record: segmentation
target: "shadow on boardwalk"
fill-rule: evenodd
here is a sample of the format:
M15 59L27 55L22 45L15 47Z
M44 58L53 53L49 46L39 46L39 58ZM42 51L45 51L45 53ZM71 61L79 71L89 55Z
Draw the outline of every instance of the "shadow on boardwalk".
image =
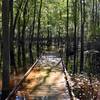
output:
M56 55L53 56L52 54L48 54L43 56L42 57L39 62L35 69L29 74L25 80L22 85L24 86L18 91L16 95L22 97L26 98L26 100L70 100L70 97L68 93L68 89L66 87L66 83L64 77L64 75L62 69L61 64L57 65L61 59L57 57L56 56Z

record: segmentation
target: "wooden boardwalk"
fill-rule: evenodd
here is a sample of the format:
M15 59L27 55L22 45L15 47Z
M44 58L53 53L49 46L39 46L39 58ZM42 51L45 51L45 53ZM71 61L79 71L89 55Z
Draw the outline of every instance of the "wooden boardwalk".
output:
M17 89L16 94L16 99L19 98L23 98L21 99L17 99L20 100L70 100L70 97L68 89L66 85L66 81L65 76L63 70L62 64L61 62L61 58L51 53L52 54L47 54L42 56L36 65L35 68L31 70L31 71L24 80L20 86L20 87L21 88Z

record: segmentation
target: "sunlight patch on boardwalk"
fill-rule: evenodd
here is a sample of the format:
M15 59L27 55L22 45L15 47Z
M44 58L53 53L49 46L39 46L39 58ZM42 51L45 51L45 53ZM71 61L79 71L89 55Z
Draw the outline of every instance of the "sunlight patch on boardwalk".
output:
M33 99L34 98L33 100L35 100L35 98L37 98L45 98L41 100L45 100L70 100L70 96L69 96L67 87L66 86L66 82L64 78L64 76L61 65L60 63L58 66L56 66L59 62L61 59L55 56L50 55L44 56L46 55L42 56L40 60L38 65L36 67L28 76L23 84L23 88L19 91L21 92L22 91L26 91L26 95L28 99L29 97L30 99L31 100L32 97ZM45 99L46 98L48 99Z

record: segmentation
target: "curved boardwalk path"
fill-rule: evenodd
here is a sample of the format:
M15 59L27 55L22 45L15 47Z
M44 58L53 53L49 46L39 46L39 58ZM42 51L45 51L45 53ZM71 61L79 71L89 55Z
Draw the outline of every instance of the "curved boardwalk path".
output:
M20 100L70 100L70 96L66 85L66 81L64 77L65 77L63 71L62 63L61 62L61 58L55 54L49 53L47 53L43 55L38 62L35 67L29 74L22 83L21 86L16 93L16 98L23 97L23 99L17 99Z

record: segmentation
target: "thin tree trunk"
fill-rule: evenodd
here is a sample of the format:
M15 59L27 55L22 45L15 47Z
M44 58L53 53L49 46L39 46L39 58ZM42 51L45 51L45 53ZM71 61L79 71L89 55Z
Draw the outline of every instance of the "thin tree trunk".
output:
M16 28L17 20L19 16L19 13L23 3L23 0L21 2L18 8L15 18L14 22L13 19L13 0L11 0L9 1L10 7L9 6L10 10L10 52L11 66L11 73L13 73L15 71L17 74L17 70L15 58L14 44L14 42L15 28Z
M40 45L39 47L40 39L40 35L41 23L41 14L42 4L42 0L40 0L40 5L38 18L38 24L37 37L37 57L39 57L40 53Z
M20 29L21 25L20 24L20 20L21 20L19 16L18 23L18 53L17 51L18 55L18 63L19 69L22 65L21 60L21 35L20 37L21 34Z
M77 49L76 51L77 47L76 41L77 35L76 37L77 29L77 0L75 0L74 7L74 64L73 73L77 73L76 58L76 53Z
M33 45L32 47L33 41L34 32L35 26L35 21L36 17L35 19L36 15L36 6L37 2L38 1L34 0L34 12L33 21L33 25L32 32L29 33L32 33L30 38L29 45L29 50L30 60L30 64L34 63L33 62L33 55L32 51Z
M14 73L14 70L17 74L16 62L15 64L16 61L15 60L14 47L14 39L13 26L13 0L10 0L9 2L10 8L9 6L10 10L10 54L11 68L11 73Z
M85 0L82 1L82 0L81 1L81 48L80 61L80 74L83 70L84 64L84 30L85 16Z
M59 25L58 37L58 49L60 46L60 40L61 36L60 27Z
M61 28L59 24L58 35L58 49L60 47L61 39ZM62 12L60 11L59 15L60 19L58 20L62 20Z
M66 70L69 68L67 68L69 57L69 30L68 32L69 26L69 6L68 8L69 4L69 0L67 0L67 17L66 30L66 41L65 46L66 58L65 65L66 63Z
M99 23L100 25L99 18L99 14L100 16L99 11L99 9L97 7L97 25L98 31L97 31L99 34ZM98 3L99 3L99 2L98 1Z
M4 99L8 96L9 92L9 78L10 80L9 75L10 60L10 42L9 37L10 39L9 28L9 0L2 0L2 22L3 36L3 66L2 81L2 95L1 100L6 100Z
M21 8L23 4L23 1L25 0L21 0L20 4L17 10L16 16L15 17L13 25L13 35L15 33L15 29L17 24L17 22L20 12Z
M25 67L26 63L26 59L25 50L25 35L26 23L26 18L27 10L28 0L27 0L24 7L23 16L23 22L22 35L22 43L21 41L22 45L22 59L23 65L21 66ZM27 69L25 68L24 68L25 70Z
M1 70L1 65L2 59L1 54L2 54L1 50L2 52L1 48L2 44L1 32L0 30L0 68Z
M47 39L47 47L49 51L50 45L50 31L49 27L48 27L47 28L47 34L48 32ZM49 17L48 19L48 26L49 26Z
M97 14L98 16L98 11L97 0L96 1L96 5L95 3L96 8L95 19L95 27L97 27L97 22L98 18Z

